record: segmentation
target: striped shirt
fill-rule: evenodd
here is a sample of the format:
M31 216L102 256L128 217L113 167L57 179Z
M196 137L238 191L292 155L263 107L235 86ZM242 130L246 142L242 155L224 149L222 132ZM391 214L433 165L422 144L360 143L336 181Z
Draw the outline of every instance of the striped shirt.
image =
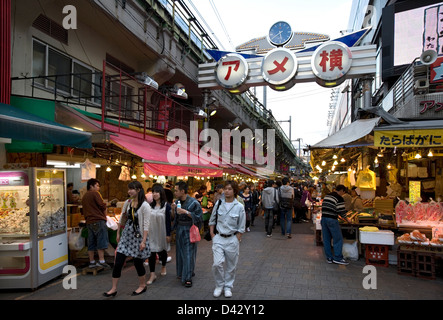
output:
M324 197L322 204L322 217L326 217L330 218L337 219L339 215L344 218L345 218L346 214L345 203L343 197L338 194L339 193L333 192Z

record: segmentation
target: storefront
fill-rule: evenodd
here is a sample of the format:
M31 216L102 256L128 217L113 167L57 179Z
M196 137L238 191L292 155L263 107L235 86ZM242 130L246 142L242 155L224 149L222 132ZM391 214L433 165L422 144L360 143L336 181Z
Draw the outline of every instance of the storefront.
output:
M399 266L399 273L431 278L435 278L435 268L437 259L443 254L443 206L441 202L443 171L443 150L441 146L443 134L443 120L414 121L392 124L386 123L379 118L358 120L342 130L311 147L311 164L314 169L313 174L317 175L331 187L342 183L350 189L354 186L358 187L364 208L357 211L351 210L346 214L353 224L342 223L343 233L357 244L359 253L371 264L387 266L390 262ZM317 233L321 233L321 211L316 217ZM317 242L321 243L321 237L317 234Z

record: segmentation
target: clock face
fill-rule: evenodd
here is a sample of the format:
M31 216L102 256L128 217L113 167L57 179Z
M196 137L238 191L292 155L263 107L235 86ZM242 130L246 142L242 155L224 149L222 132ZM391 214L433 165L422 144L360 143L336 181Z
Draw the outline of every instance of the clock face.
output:
M292 35L292 31L290 26L287 22L281 21L280 21L276 23L270 28L269 35L269 39L271 43L277 46L278 46L282 45L286 43L291 39Z

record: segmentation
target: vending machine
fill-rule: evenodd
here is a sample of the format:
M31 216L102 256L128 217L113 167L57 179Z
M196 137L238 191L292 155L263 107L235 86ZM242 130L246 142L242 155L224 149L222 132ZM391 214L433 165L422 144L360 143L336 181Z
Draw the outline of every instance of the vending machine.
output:
M61 275L63 271L64 266L68 264L68 251L66 199L66 170L43 168L29 168L24 170L0 171L0 289L28 288L33 289Z

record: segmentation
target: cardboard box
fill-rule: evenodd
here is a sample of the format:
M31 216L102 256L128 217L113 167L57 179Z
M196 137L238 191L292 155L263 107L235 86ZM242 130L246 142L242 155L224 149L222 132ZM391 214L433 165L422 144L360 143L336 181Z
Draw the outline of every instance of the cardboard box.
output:
M383 213L390 212L388 213L393 213L394 211L393 199L375 199L374 202L374 207L376 210L377 211Z
M359 231L359 237L360 243L365 244L369 244L390 245L394 245L394 234L392 231L388 230L380 230L376 232L373 232Z

